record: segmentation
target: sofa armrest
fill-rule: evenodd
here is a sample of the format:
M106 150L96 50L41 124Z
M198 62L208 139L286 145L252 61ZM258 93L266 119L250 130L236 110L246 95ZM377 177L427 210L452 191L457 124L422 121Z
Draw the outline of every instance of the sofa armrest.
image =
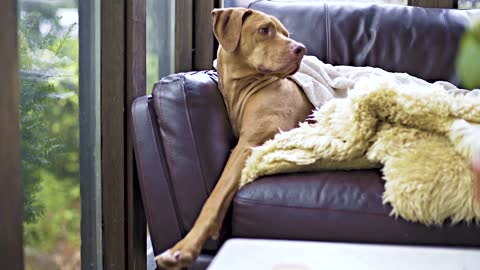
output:
M192 227L205 201L211 192L221 173L232 148L235 143L222 97L218 89L216 73L211 71L174 74L166 77L154 85L152 97L142 97L136 100L132 107L134 145L140 184L153 246L156 254L168 248L182 238ZM216 244L209 242L206 249L216 249Z

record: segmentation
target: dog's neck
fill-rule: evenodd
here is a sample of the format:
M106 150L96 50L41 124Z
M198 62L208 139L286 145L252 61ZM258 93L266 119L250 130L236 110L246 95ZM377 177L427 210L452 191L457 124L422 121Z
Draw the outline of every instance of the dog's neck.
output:
M262 89L268 85L284 79L275 76L262 74L247 64L241 59L220 49L217 55L217 67L219 83L219 88L222 93L232 127L234 135L237 139L240 133L241 123L244 109L248 99L258 91Z

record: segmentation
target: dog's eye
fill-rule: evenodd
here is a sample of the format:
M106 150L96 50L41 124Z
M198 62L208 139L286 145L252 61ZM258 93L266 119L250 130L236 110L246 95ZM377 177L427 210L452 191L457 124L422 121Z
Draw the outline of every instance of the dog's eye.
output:
M260 27L262 28L258 28L260 29L258 30L260 34L264 35L268 35L270 32L270 31L269 27Z

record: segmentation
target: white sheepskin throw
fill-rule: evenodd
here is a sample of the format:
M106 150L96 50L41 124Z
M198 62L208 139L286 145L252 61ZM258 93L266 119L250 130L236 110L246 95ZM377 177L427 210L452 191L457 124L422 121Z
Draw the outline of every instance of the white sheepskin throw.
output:
M474 198L474 178L469 164L473 153L480 153L480 98L475 96L453 95L437 84L400 83L377 76L370 76L359 80L348 93L348 97L331 99L313 113L314 124L302 123L298 128L285 132L281 132L261 146L254 148L242 173L241 186L249 183L261 176L285 172L326 169L358 169L378 167L382 168L385 186L382 202L392 204L392 215L400 216L409 221L441 225L449 218L454 225L460 221L480 223L480 206Z

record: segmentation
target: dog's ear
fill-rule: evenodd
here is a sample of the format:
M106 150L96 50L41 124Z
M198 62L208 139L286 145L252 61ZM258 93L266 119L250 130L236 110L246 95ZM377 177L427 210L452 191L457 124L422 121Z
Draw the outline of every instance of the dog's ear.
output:
M241 31L244 18L248 15L252 14L252 10L243 8L223 8L221 9L215 9L212 11L213 23L213 27L214 33L220 45L228 52L232 52L237 48L240 38Z

